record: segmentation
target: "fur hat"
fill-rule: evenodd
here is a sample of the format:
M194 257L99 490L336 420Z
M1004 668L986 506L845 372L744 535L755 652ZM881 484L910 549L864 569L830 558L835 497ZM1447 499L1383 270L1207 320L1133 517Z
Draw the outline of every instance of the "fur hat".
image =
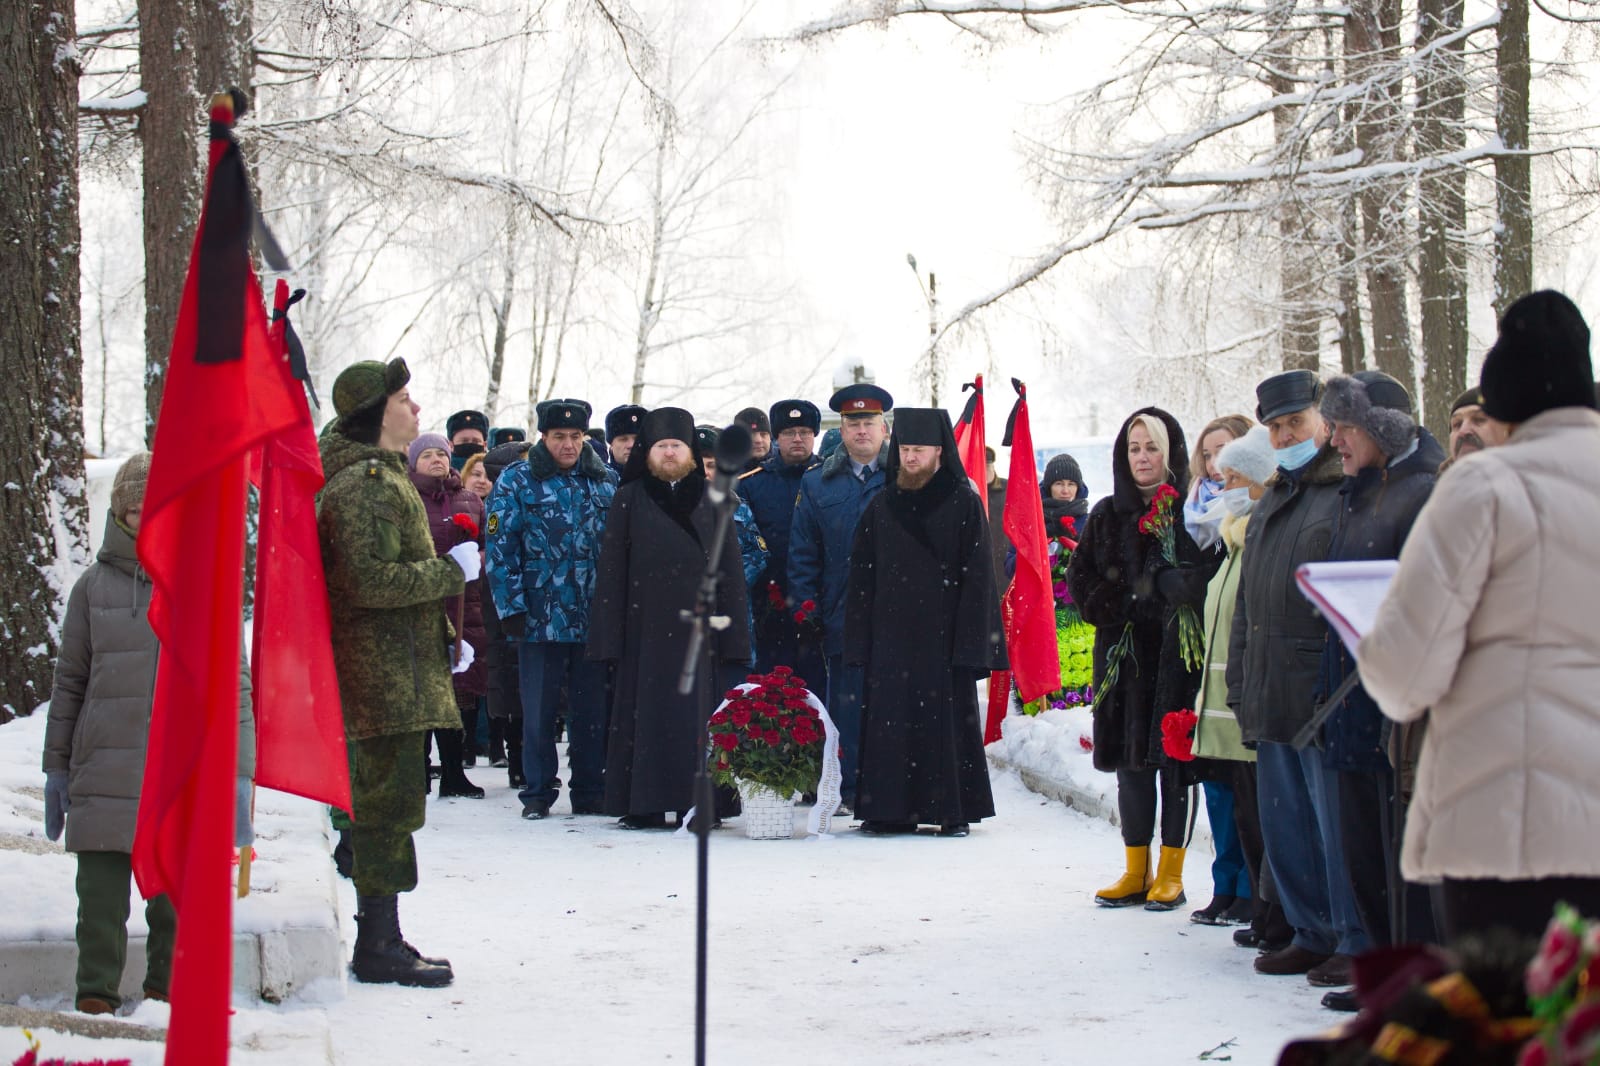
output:
M1400 382L1386 374L1375 371L1361 371L1349 376L1336 376L1326 383L1320 407L1323 417L1331 421L1358 426L1368 434L1386 456L1393 457L1405 451L1417 436L1417 426L1412 414L1411 396Z
M771 421L767 412L753 406L741 410L735 416L733 421L753 433L757 432L772 433Z
M490 432L490 427L487 417L480 411L468 409L456 412L448 417L446 424L446 436L453 440L457 433L466 429L474 429L481 433L487 438Z
M1580 311L1567 296L1550 289L1525 295L1510 306L1499 323L1499 336L1484 361L1480 381L1485 414L1502 422L1520 423L1548 410L1561 407L1595 407L1596 402L1589 346L1591 335Z
M110 507L113 518L122 521L131 510L141 509L153 455L149 452L140 452L132 456L118 468L113 481Z
M647 413L645 408L639 405L627 404L612 409L605 417L605 431L607 443L612 442L620 435L636 435L641 431L643 418Z
M589 417L592 413L591 405L581 399L561 398L544 400L536 405L537 428L540 433L561 429L575 428L587 433Z
M1218 470L1232 470L1255 484L1264 485L1272 478L1278 467L1276 456L1271 444L1269 431L1263 426L1252 427L1243 437L1236 438L1223 447L1216 460Z
M821 413L816 406L808 401L797 399L790 399L773 404L769 412L769 432L778 434L789 428L809 428L813 433L820 432Z
M450 443L443 435L436 433L425 433L418 436L409 446L407 452L409 468L414 471L421 453L425 450L431 448L443 451L446 455L450 455L452 450Z

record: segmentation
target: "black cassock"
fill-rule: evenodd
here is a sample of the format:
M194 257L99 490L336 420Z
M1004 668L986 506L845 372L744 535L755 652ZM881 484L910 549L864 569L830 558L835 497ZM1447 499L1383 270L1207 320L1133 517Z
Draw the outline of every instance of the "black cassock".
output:
M699 706L696 695L679 696L677 686L690 631L677 612L693 606L717 519L699 475L684 479L676 490L648 474L619 487L611 505L599 559L589 625L587 657L616 662L615 684L607 748L605 812L617 816L687 811L693 806L692 779L703 752L698 748ZM750 656L746 595L737 538L730 527L721 555L718 612L734 619L729 629L711 635L720 667L711 705L719 704L730 672L742 678Z
M905 492L891 481L869 506L856 529L846 601L846 660L866 667L855 816L863 820L929 824L975 822L995 813L984 752L975 681L1007 666L990 549L988 523L976 493L946 465L921 491Z

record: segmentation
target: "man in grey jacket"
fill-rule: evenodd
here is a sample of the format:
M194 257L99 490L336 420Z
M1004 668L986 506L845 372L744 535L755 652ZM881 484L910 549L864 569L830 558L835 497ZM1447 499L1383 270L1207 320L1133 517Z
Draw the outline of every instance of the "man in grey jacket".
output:
M151 454L142 453L129 459L117 472L103 544L96 561L79 579L70 593L48 715L43 762L46 779L46 836L55 841L66 830L66 849L78 855L76 886L78 896L76 1009L95 1015L117 1010L126 950L133 845L159 647L148 619L151 587L138 562L134 548ZM161 894L147 901L147 969L143 985L145 997L164 1000L168 993L177 919L170 899ZM255 756L255 734L248 669L241 669L236 844L250 843L250 795Z
M1290 945L1258 957L1255 970L1270 975L1306 974L1308 982L1323 988L1348 984L1349 951L1360 947L1363 934L1350 892L1330 895L1330 872L1343 880L1342 840L1334 811L1317 807L1312 798L1325 784L1320 751L1295 749L1291 742L1313 714L1326 626L1296 586L1295 572L1302 563L1326 560L1340 503L1341 457L1329 443L1329 431L1317 408L1323 386L1311 372L1300 370L1272 376L1257 385L1257 417L1269 430L1280 470L1257 505L1247 533L1228 661L1229 706L1236 713L1244 742L1257 745L1258 798L1267 857L1280 901L1295 933Z

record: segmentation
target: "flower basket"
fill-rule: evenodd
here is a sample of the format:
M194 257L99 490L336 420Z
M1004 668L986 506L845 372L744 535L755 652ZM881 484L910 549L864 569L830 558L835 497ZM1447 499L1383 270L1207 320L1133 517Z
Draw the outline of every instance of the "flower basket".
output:
M752 782L739 780L739 788L742 804L741 822L746 836L752 839L791 839L794 828L793 814L795 803L795 793L784 797L770 789Z
M828 816L838 807L839 778L836 753L826 758L827 740L835 732L822 705L788 667L779 666L769 675L750 674L747 682L727 692L724 701L708 722L710 773L718 785L738 788L744 798L743 820L748 835L759 839L788 838L793 835L793 799L797 793L814 792L819 796L807 830L814 834L826 833ZM755 823L764 816L777 826L780 815L757 813L774 800L783 804L782 829L755 829Z

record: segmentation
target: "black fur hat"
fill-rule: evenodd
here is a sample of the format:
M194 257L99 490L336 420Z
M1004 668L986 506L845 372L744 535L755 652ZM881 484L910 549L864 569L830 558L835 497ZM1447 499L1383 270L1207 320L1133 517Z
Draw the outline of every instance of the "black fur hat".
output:
M1499 323L1499 336L1483 363L1480 383L1485 414L1503 422L1520 423L1548 410L1561 407L1595 407L1596 401L1589 347L1591 334L1580 311L1568 297L1552 289L1527 294L1511 305Z

